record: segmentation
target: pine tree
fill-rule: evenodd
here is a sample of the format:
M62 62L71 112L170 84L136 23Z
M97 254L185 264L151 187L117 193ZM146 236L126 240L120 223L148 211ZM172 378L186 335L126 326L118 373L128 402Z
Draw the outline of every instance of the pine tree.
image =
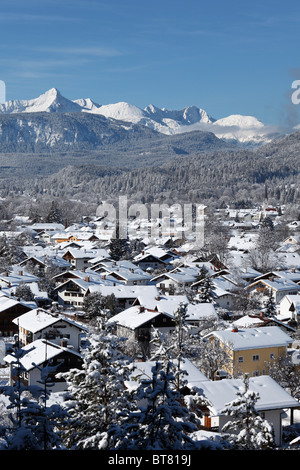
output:
M49 406L47 402L51 389L50 376L55 372L57 367L52 367L47 364L42 368L40 368L41 374L40 386L32 386L26 387L21 381L22 367L20 360L24 351L20 349L15 354L16 360L12 363L13 367L13 374L16 378L14 385L4 387L3 394L9 398L10 403L6 409L13 411L9 414L11 424L8 428L5 437L5 450L60 450L64 448L60 435L58 431L58 426L62 419L66 419L66 411L58 404L53 404Z
M52 201L50 209L46 217L45 221L48 223L63 223L63 218L60 210L57 203L58 202Z
M157 349L151 359L155 359L149 378L142 373L139 379L139 384L133 395L136 406L135 410L124 411L122 419L118 425L111 426L109 433L114 442L114 449L121 450L152 450L161 451L194 450L202 448L202 443L197 441L194 434L198 429L201 413L198 405L206 402L195 389L184 395L181 389L185 384L179 380L178 357L172 359L174 346L166 346L159 331L155 329L153 343L157 345ZM180 382L180 389L177 388Z
M29 285L28 285L23 282L22 282L16 287L15 291L15 295L16 297L21 299L24 301L30 301L34 300L34 295Z
M255 407L256 403L259 398L259 393L249 390L249 375L245 373L244 380L244 391L236 393L237 397L238 398L227 404L222 413L233 418L225 424L222 429L223 432L230 432L225 436L225 440L231 444L232 448L242 450L265 450L273 448L274 444L274 432L271 424L262 418L256 410Z
M176 380L174 373L174 364L170 361L166 364L157 361L152 369L152 376L148 379L142 379L135 395L136 402L140 403L140 407L130 413L120 426L111 426L110 433L114 440L114 449L121 450L178 450L197 449L199 444L189 435L198 429L196 424L197 420L195 414L189 411L180 400L181 399L180 392L176 390L175 384Z
M66 447L72 450L91 449L96 450L109 448L110 444L107 433L110 425L118 421L118 413L128 406L127 395L124 384L129 375L130 367L130 362L120 351L120 343L123 341L112 333L113 325L107 322L110 315L107 310L103 310L99 317L95 331L89 333L88 338L89 345L83 352L84 360L82 369L73 369L67 373L62 374L68 384L68 399L66 405L71 418L71 425L65 428L63 434Z
M206 266L202 266L201 271L200 269L199 279L201 283L198 289L197 300L201 303L209 303L213 300L212 289L212 284L210 276L208 270L204 267Z
M130 250L130 246L128 238L120 238L119 236L120 232L119 227L117 224L116 230L116 234L115 238L112 238L110 242L109 248L110 254L112 259L116 261L127 258L128 254Z
M276 306L273 295L272 291L270 289L268 296L268 297L264 304L264 314L266 317L270 317L276 315L277 313Z

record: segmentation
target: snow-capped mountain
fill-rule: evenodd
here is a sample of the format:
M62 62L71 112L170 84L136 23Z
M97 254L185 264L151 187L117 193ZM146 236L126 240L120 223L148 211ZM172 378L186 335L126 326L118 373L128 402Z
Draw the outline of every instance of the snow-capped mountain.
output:
M37 98L29 100L12 100L0 105L0 113L8 114L13 113L21 113L44 112L58 112L62 113L69 112L78 112L82 111L83 107L78 104L63 97L57 89L53 88Z
M173 110L161 109L151 104L143 109L125 102L103 105L99 105L89 98L85 99L70 100L62 96L56 88L52 88L37 98L29 100L12 100L0 105L0 114L29 113L38 112L61 113L73 113L82 112L100 115L110 119L119 120L134 124L139 124L168 135L179 134L196 130L212 132L219 138L233 142L250 145L256 145L270 142L286 133L272 126L267 126L253 116L233 115L217 120L213 118L204 110L195 106L189 106L181 110Z

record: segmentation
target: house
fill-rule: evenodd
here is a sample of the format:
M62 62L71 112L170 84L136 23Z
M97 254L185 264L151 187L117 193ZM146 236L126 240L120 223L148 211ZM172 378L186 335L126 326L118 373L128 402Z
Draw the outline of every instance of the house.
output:
M277 326L262 326L264 327L242 328L236 328L214 331L205 336L206 340L216 341L227 350L231 358L230 362L226 365L225 369L232 377L244 373L248 373L252 376L258 376L268 373L268 363L280 357L285 357L287 354L287 348L291 346L293 339Z
M68 347L72 347L73 350L80 351L81 332L85 330L83 326L61 315L51 313L40 308L36 308L27 312L14 319L13 322L18 328L18 335L21 345L26 345L39 339L46 339L56 344L60 344L63 339L68 342Z
M174 272L174 271L170 272L166 272L158 275L152 278L151 282L155 283L156 287L163 292L167 292L171 293L173 290L177 290L183 287L191 287L195 282L198 275L194 272L190 272L186 269L181 271Z
M238 289L237 288L236 284L231 281L224 278L225 277L220 276L220 277L211 277L211 293L215 306L227 310L231 310L238 295L234 292ZM195 292L195 302L199 297L199 289L202 283L202 279L192 284L192 288Z
M168 313L136 305L138 306L133 306L113 316L108 322L115 326L116 334L118 336L126 338L130 341L135 341L149 345L153 332L153 328L158 329L162 334L171 333L174 329L175 325L173 316Z
M71 232L70 232L66 230L64 231L57 231L57 233L53 234L51 238L52 241L58 244L66 242L73 242L71 241L80 242L86 242L84 241L92 242L99 241L99 237L93 232L88 232L77 230L79 231Z
M114 295L117 304L117 308L121 311L125 310L133 305L141 305L145 306L151 305L156 302L155 300L159 295L158 289L154 286L149 285L145 286L139 285L135 286L125 285L120 283L114 286L104 285L99 285L99 291L103 297ZM138 299L143 299L141 304L138 303Z
M300 321L300 295L285 295L279 304L280 316L286 319L289 319L295 321L298 325Z
M125 284L126 285L148 285L151 279L151 275L147 273L129 261L125 260L120 261L108 261L102 262L98 265L97 269L94 268L95 272L109 275L109 276L117 281Z
M74 269L81 269L88 268L89 266L89 261L97 256L97 249L74 248L70 248L66 250L66 251L62 256L63 259L69 262Z
M159 295L151 299L140 296L134 301L133 306L140 305L163 313L163 312L173 316L182 304L186 306L186 319L185 317L186 324L192 327L191 332L196 333L201 325L208 321L218 321L218 316L214 306L212 303L201 303L191 304L186 295Z
M165 269L168 267L169 263L157 257L150 253L144 252L143 253L135 257L134 260L135 264L140 268L144 270L150 270Z
M134 258L133 262L141 268L141 269L146 270L150 268L154 270L159 269L167 269L169 265L174 259L178 258L178 254L172 250L166 250L162 248L158 247L152 247L144 250L138 255Z
M107 275L106 273L96 272L93 270L88 268L86 269L84 268L80 270L78 269L72 269L65 271L53 276L52 280L56 283L57 286L62 283L66 282L70 279L80 279L97 284L104 284L105 279L107 285L110 281L114 284L119 284L114 277Z
M0 286L4 288L15 288L21 284L28 284L39 281L39 277L36 276L26 271L20 266L10 266L10 271L6 271L0 274Z
M39 234L39 233L44 232L50 232L54 233L59 231L64 230L64 225L59 223L51 222L47 223L35 223L27 226L27 229L35 232Z
M282 421L283 411L287 409L293 410L300 407L299 402L294 398L273 379L267 375L249 378L249 390L258 393L259 397L255 406L256 411L273 426L275 445L280 446L282 442ZM198 386L201 393L208 402L207 407L203 409L202 425L208 430L217 432L221 432L225 424L233 418L223 412L227 405L237 398L237 391L242 391L246 388L242 379L224 379L219 381L215 381L203 380Z
M18 264L20 267L25 269L29 266L35 268L37 272L44 273L48 266L52 266L62 271L70 268L70 263L61 257L55 255L51 256L47 255L37 256L32 255L27 258Z
M210 381L188 358L183 358L180 365L180 369L184 374L184 381L186 382L186 386L191 389L195 387L201 389L203 381L204 382ZM149 379L152 374L152 369L157 364L153 361L140 361L138 362L133 362L133 367L129 379L125 384L128 390L132 390L136 389L139 385L139 381L145 379L143 378ZM174 365L177 369L178 365L175 359L174 361Z
M185 320L186 324L191 326L191 333L197 332L201 324L207 321L212 321L217 320L218 316L212 304L190 304L185 295L174 295L158 296L152 298L141 295L136 299L131 307L124 310L113 317L110 321L116 325L116 334L127 338L131 340L150 341L153 333L153 327L165 335L173 332L175 324L174 319L175 314L182 305L186 305L186 316Z
M189 325L194 327L193 332L198 331L201 326L207 322L213 322L218 320L218 315L215 309L215 307L212 303L206 302L208 303L201 303L193 304L189 303L187 306L187 312L186 323Z
M300 242L300 235L296 234L295 235L291 235L284 240L283 243L285 245L294 245L295 247L295 248L299 246Z
M48 366L55 367L55 372L50 372L48 376L51 378L51 392L57 392L64 391L68 389L67 383L64 379L56 377L56 374L66 372L73 368L81 368L83 361L82 357L79 352L69 348L64 341L61 345L56 344L44 339L39 339L21 348L22 354L18 361L18 370L20 366L21 383L26 387L36 386L40 388L43 381L42 375L44 369ZM10 369L9 378L9 384L14 385L19 378L16 374L16 369L17 357L12 353L4 356L4 361L8 364Z
M100 292L100 285L107 285L111 286L119 283L115 279L111 280L105 277L98 276L98 279L95 281L87 272L83 280L78 278L69 279L65 282L57 286L54 290L57 294L57 300L60 305L71 305L75 306L80 309L82 307L84 299L89 293L96 292Z
M245 289L250 292L250 295L257 293L267 297L270 291L272 292L274 300L276 304L282 300L284 296L289 295L297 295L300 291L300 285L297 285L296 283L285 278L272 278L270 279L260 279L248 285Z
M18 333L18 327L14 324L13 320L19 316L31 310L31 307L9 296L2 294L0 297L0 335L3 337L8 337Z
M285 279L292 282L299 283L300 283L300 272L294 268L287 270L273 271L262 274L256 277L253 281L257 281L263 279L273 280L274 279Z
M244 281L248 283L252 282L258 278L261 274L262 273L250 267L242 267L239 274L241 278Z

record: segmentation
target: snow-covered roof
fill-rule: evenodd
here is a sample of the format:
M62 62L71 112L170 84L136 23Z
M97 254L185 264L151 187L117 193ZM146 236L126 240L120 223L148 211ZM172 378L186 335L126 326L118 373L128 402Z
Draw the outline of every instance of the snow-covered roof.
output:
M197 387L201 388L203 382L210 381L191 361L186 358L184 358L181 364L181 370L186 372L186 376L185 374L183 379L187 381L187 386L191 387ZM144 380L152 377L152 368L157 364L153 361L147 361L145 362L137 362L133 363L133 371L131 375L131 380L125 383L128 388L136 388L139 384L140 379ZM136 379L139 377L138 381Z
M8 309L17 305L20 305L21 303L21 302L13 298L9 297L5 295L0 295L0 312L2 312ZM25 305L26 304L21 304L23 305Z
M256 286L257 284L262 283L268 287L272 290L279 292L284 291L299 291L300 293L300 285L297 285L296 283L285 278L277 278L272 280L268 279L260 279L254 282L245 288L251 288Z
M237 329L239 331L232 331L232 329L220 330L211 332L206 336L215 336L222 342L227 345L233 350L242 350L264 348L279 346L287 346L292 342L292 338L288 335L278 326L266 326L262 327Z
M22 367L27 371L28 371L45 362L45 360L50 360L65 351L80 357L82 356L79 353L69 348L58 345L42 339L39 339L27 345L22 348L23 354L19 360ZM16 362L16 357L10 354L4 357L5 362L11 364Z
M141 313L139 306L132 306L109 319L108 322L113 324L115 323L122 326L133 330L141 326L159 316L164 313L157 311L149 310L145 307ZM163 314L168 315L166 313Z
M249 377L249 390L259 393L259 398L255 405L256 411L261 411L274 409L295 408L299 407L299 402L295 399L287 392L273 379L267 375L255 377ZM244 392L245 388L243 379L224 379L219 381L203 381L201 384L201 388L202 392L211 405L211 411L216 415L220 415L225 406L237 398L237 392Z
M113 294L114 294L116 298L120 299L124 298L125 299L132 298L130 299L135 299L141 296L147 303L156 298L159 294L157 287L152 285L142 286L133 286L125 285L120 283L115 286L109 286L103 285L99 286L99 291L103 296L107 296Z
M3 283L8 284L12 286L16 286L22 283L27 283L35 282L39 280L39 277L35 276L32 274L24 270L22 267L18 266L12 266L11 268L10 266L10 271L6 272L0 274L0 279Z
M245 315L232 323L232 326L240 328L247 328L261 325L263 326L265 322L264 321L264 320L256 316L246 315Z
M191 283L195 282L196 278L196 276L192 274L184 272L176 272L178 273L170 272L166 272L168 273L163 273L152 278L151 280L154 281L158 281L162 279L170 279L179 284Z
M292 304L294 304L295 308L298 307L300 307L300 295L298 294L294 294L296 295L287 295L279 302L282 303L282 302L287 300Z
M55 316L40 308L30 310L30 311L21 315L13 320L11 321L20 327L21 327L30 332L35 333L44 329L56 323L63 321L73 325L80 329L84 329L80 325L69 319L61 315Z
M218 317L217 313L213 304L211 303L205 303L191 304L189 303L187 307L187 321L197 321L206 319L212 319L216 320Z

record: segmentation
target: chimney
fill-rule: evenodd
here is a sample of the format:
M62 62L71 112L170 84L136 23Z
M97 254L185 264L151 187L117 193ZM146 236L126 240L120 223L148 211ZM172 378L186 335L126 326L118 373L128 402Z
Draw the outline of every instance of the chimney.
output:
M232 332L238 332L238 328L237 327L233 327L235 328L232 328Z
M90 282L90 277L88 276L86 276L84 280L87 282Z
M21 277L23 275L23 271L19 271L18 273Z
M61 341L61 347L67 347L67 343L68 345L67 340L68 339L63 338Z
M139 308L139 312L141 313L145 311L145 310L144 306L140 306Z

